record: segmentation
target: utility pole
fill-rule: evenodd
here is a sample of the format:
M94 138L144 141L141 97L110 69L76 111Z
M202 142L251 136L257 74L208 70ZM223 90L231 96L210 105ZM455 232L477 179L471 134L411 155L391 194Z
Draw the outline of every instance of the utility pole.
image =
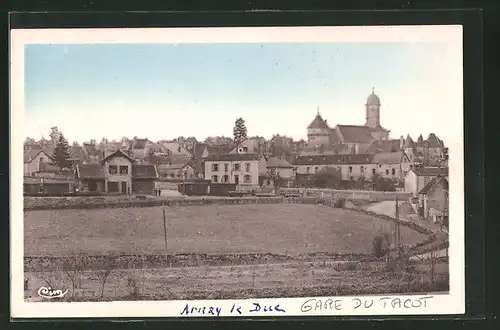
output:
M396 196L395 215L396 219L395 226L395 231L394 236L395 234L395 244L398 249L400 245L400 232L399 213L399 206L398 197Z
M163 201L163 206L162 210L163 214L164 234L165 244L165 251L166 255L165 255L167 263L168 263L168 248L167 231L167 223L166 212L164 203Z

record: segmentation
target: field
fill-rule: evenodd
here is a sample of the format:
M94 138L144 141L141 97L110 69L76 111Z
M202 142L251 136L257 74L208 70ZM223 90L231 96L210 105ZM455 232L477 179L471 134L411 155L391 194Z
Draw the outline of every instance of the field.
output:
M229 253L250 253L255 252L294 255L319 252L371 254L373 236L380 232L390 232L394 229L391 222L351 211L318 205L284 204L254 204L250 205L217 205L178 207L167 208L168 236L168 254L191 253L220 254ZM149 208L128 208L81 210L50 210L25 212L24 221L25 256L60 256L64 254L85 252L92 255L129 254L165 254L165 248L162 207L151 207ZM425 239L424 235L403 226L401 226L401 238L403 243L409 245L414 244Z
M165 263L165 247L162 207L75 210L25 211L25 298L31 301L41 301L36 292L41 285L69 289L70 293L62 299L73 301L184 299L212 299L315 296L404 293L439 291L448 291L448 262L438 262L432 277L427 263L414 264L411 270L395 271L388 269L384 261L356 261L348 258L353 254L372 257L372 242L375 234L393 231L393 222L350 210L310 204L244 204L171 207L166 208L168 223L168 254L171 261ZM99 268L85 267L76 284L64 268L64 260L73 260L75 254L101 256L111 270L104 288L98 279ZM401 241L408 246L426 240L426 236L401 225ZM112 266L107 260L122 260Z

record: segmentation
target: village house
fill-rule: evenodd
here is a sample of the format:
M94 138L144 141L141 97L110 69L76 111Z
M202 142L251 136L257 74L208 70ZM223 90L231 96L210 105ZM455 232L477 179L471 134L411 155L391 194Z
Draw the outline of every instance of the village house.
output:
M377 174L382 178L396 180L402 180L404 172L409 170L411 165L407 157L404 152L396 152L392 153L367 154L328 155L300 156L296 158L295 164L297 167L297 174L302 175L313 175L323 168L330 167L336 169L341 176L340 180L359 180L357 179L371 180L373 175Z
M444 167L433 167L415 166L409 170L404 179L404 188L405 192L410 192L414 198L418 197L419 192L426 186L428 182L439 175L448 178L448 168Z
M120 149L104 158L99 164L78 164L76 167L76 175L78 182L78 191L85 191L102 192L114 194L154 194L155 180L159 177L155 166L150 164L137 164L133 159Z
M447 206L448 202L449 186L448 180L444 177L440 176L436 176L429 181L419 193L419 215L424 218L436 222L444 223L447 220L443 218L447 216L446 212L448 208Z
M174 159L171 161L163 161L157 165L157 169L158 173L161 178L180 179L187 179L196 178L197 176L194 168L190 161L186 161L183 157L178 159Z
M53 162L51 156L45 151L41 149L32 149L24 151L24 176L35 176L36 173L40 171L40 164Z
M377 174L383 177L401 182L403 182L404 179L409 170L411 169L412 165L409 158L404 151L398 151L396 152L388 152L376 153L373 157L373 166L369 166L368 169L372 171L372 174Z
M296 174L296 168L290 163L287 160L275 157L265 157L267 174L259 179L259 186L265 186L269 185L274 186L273 178L278 177L280 178L280 185L283 187L288 187L290 188L295 186Z
M259 174L264 172L266 172L266 163L264 157L258 154L250 153L235 153L233 154L213 155L206 158L204 162L205 174L205 179L209 179L215 183L233 183L238 186L255 187L259 187Z

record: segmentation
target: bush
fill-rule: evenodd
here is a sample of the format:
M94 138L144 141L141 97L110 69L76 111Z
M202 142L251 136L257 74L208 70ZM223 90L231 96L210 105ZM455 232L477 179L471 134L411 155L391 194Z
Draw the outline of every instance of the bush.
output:
M346 200L343 198L338 198L340 199L336 199L334 203L334 207L339 208L345 208Z
M373 246L372 251L375 257L379 258L382 257L388 253L389 249L389 238L388 234L378 234L373 240Z

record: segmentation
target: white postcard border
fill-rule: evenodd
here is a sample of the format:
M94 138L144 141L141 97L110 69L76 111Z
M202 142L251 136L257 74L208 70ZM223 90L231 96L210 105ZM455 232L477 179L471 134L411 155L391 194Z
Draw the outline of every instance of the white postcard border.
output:
M23 235L22 150L25 133L22 128L24 112L24 45L30 44L135 43L176 43L283 42L349 42L353 43L370 42L446 42L456 46L457 55L462 59L462 26L457 25L441 26L325 27L217 28L85 29L39 29L11 30L11 58L11 120L10 124L11 144L11 198L10 202L11 258L11 318L24 318L113 317L179 317L187 302L191 306L216 306L221 308L220 316L300 316L331 315L335 316L382 315L461 314L465 311L464 210L463 113L450 115L448 125L456 127L456 140L449 145L450 211L449 254L450 294L402 295L389 297L401 299L401 308L392 307L389 299L380 299L386 296L334 297L313 298L324 302L329 298L340 301L341 310L332 309L304 312L300 309L309 298L291 298L232 300L186 301L92 302L25 302L23 286ZM253 302L273 306L278 305L287 312L248 312ZM374 299L374 303L369 309L361 307L354 310L354 298L365 300ZM424 304L408 308L403 305L406 300L410 305L420 298L430 296L434 298L421 300ZM242 308L243 315L229 313L234 303ZM463 94L456 97L463 98Z

